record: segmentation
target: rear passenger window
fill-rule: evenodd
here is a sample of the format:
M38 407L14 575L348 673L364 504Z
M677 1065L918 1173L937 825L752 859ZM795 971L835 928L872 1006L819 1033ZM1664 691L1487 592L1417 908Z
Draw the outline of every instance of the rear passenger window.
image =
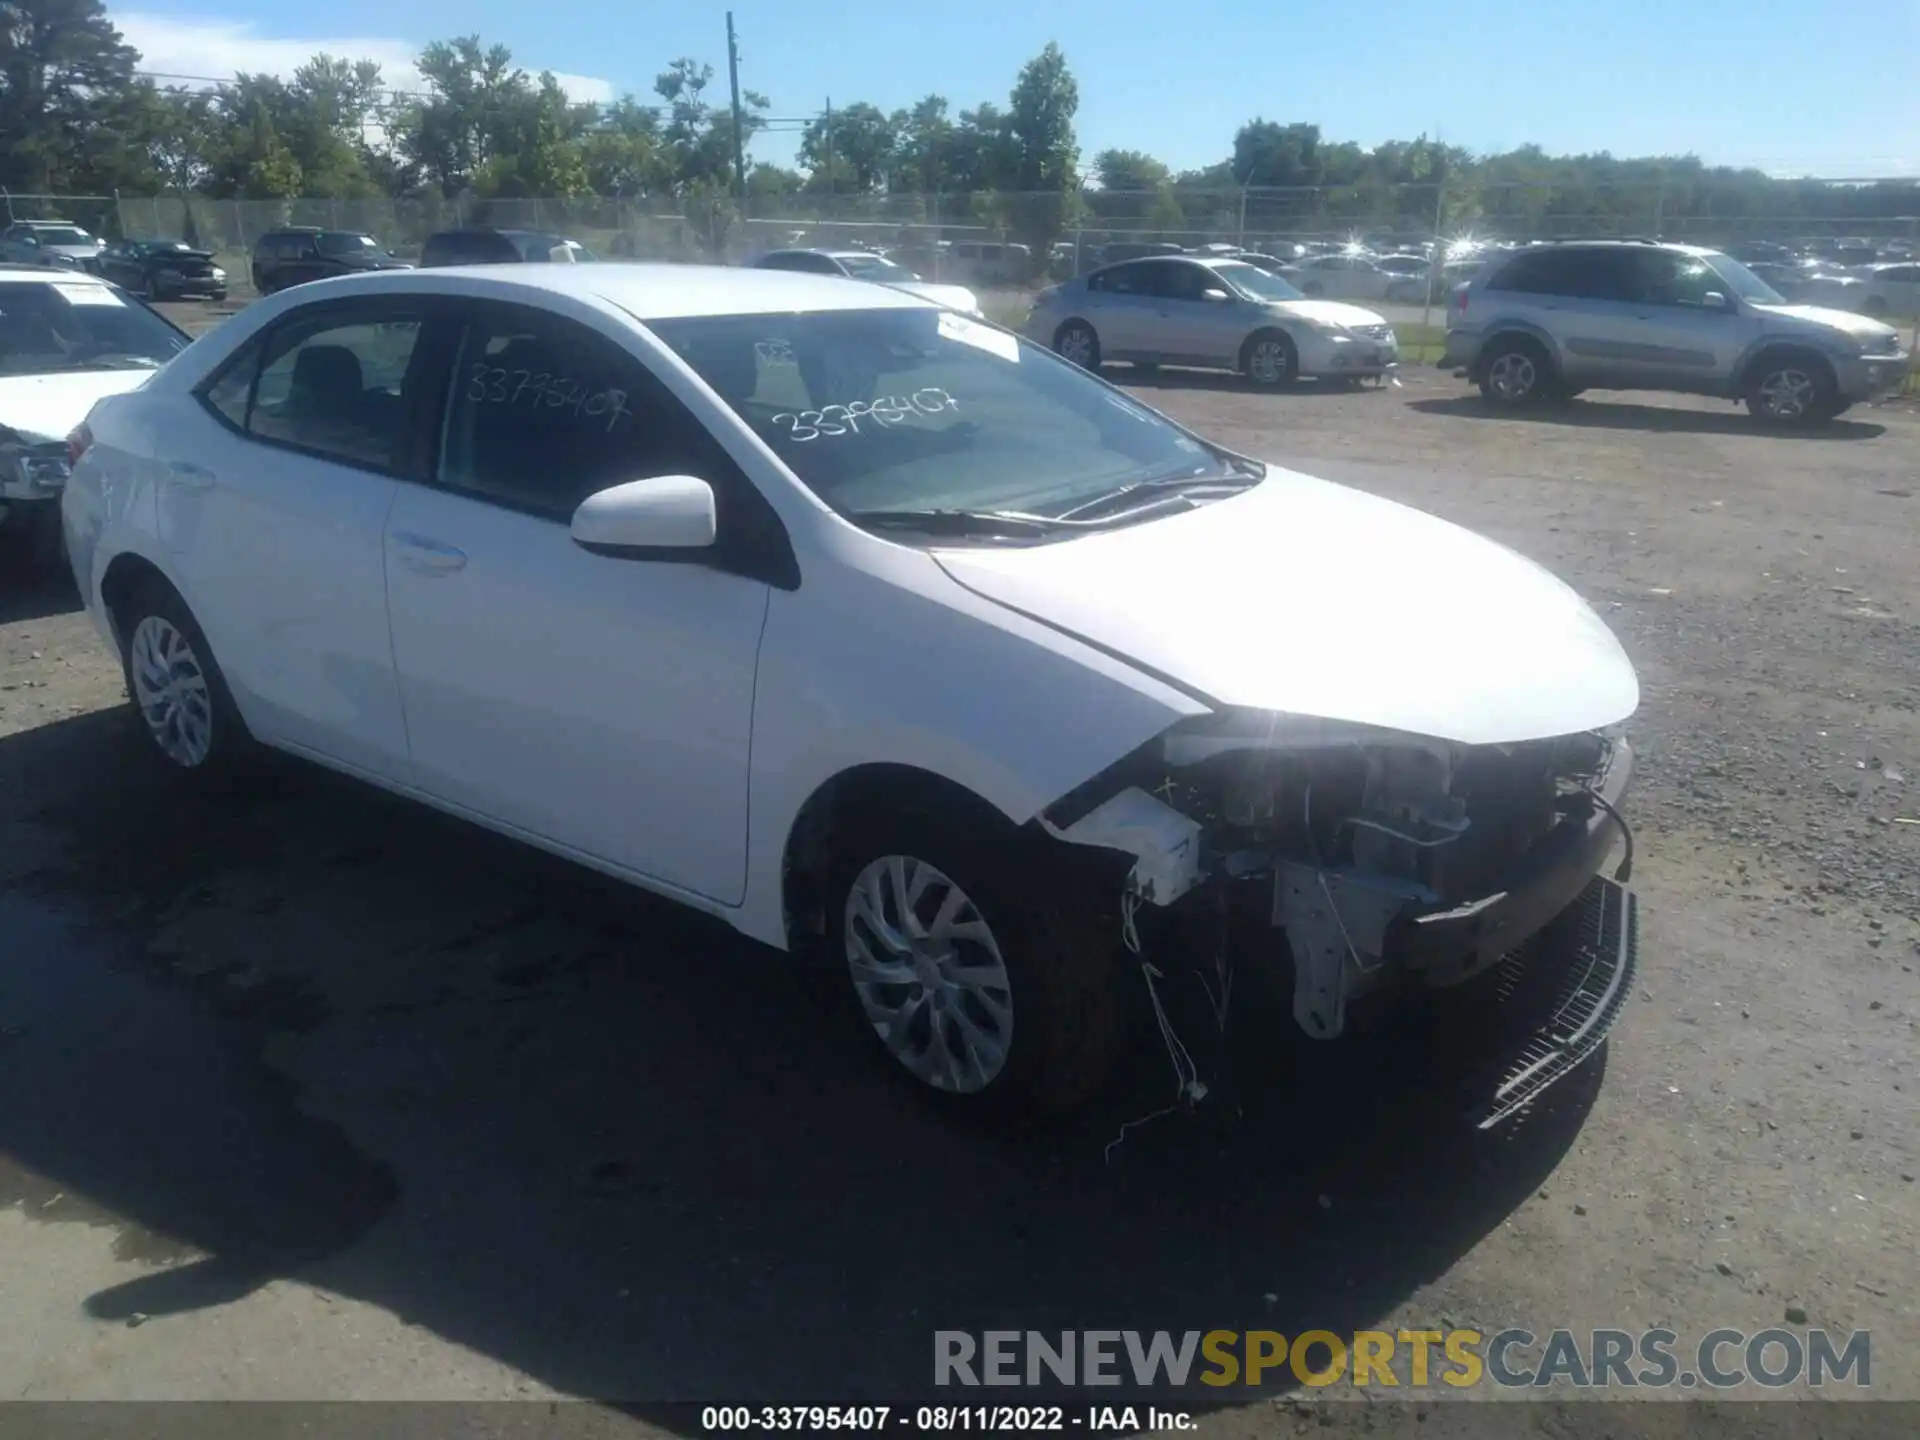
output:
M248 407L263 345L257 336L241 348L201 391L201 401L237 430L246 430Z
M419 316L371 317L363 313L293 321L271 335L248 421L250 434L347 463L382 470L394 469L406 422L401 389L422 327Z

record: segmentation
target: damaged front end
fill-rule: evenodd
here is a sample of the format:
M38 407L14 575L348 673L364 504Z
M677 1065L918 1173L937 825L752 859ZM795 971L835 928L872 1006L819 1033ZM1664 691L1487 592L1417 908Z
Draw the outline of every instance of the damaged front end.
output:
M1353 1001L1393 990L1458 985L1526 947L1562 917L1586 913L1599 890L1615 892L1612 956L1564 958L1605 991L1602 1005L1581 1004L1611 1025L1614 996L1630 979L1635 942L1627 880L1633 841L1618 808L1631 779L1632 751L1618 735L1594 732L1507 744L1464 745L1351 725L1249 712L1224 712L1177 726L1049 807L1040 823L1060 841L1130 854L1129 904L1173 908L1216 886L1254 899L1275 942L1265 955L1235 955L1234 963L1291 966L1292 1015L1308 1037L1330 1040L1344 1033ZM1599 874L1617 838L1626 841L1626 856L1614 881ZM1569 1067L1605 1037L1588 1025Z

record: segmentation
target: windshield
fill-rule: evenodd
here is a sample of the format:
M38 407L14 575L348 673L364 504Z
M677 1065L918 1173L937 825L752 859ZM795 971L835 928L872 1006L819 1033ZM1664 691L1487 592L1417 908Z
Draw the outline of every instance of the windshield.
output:
M90 245L94 243L93 238L78 227L36 227L28 232L44 246L63 246Z
M948 312L919 307L756 316L702 317L648 322L819 497L842 514L931 510L1006 511L1053 517L1128 485L1187 477L1210 479L1241 474L1234 462L1088 374L1001 329Z
M1785 305L1788 301L1746 266L1724 254L1712 253L1704 257L1707 263L1727 284L1736 298L1749 303L1768 305Z
M110 288L97 283L57 282L0 285L0 374L17 375L96 369L156 368L187 347L189 339L149 311L125 301Z
M1283 277L1250 264L1236 261L1218 264L1212 267L1216 273L1244 295L1259 301L1290 301L1304 298L1301 292Z
M380 245L369 235L345 232L324 232L317 237L317 248L321 254L339 256L382 253Z
M916 281L920 279L918 275L902 266L881 256L861 254L836 256L849 276L873 281L890 282Z

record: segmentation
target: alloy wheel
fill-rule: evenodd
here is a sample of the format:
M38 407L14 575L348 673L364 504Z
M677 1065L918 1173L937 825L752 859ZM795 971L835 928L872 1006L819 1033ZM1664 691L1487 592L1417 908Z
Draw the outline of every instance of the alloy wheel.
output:
M1250 350L1248 364L1249 372L1256 381L1270 385L1283 383L1289 376L1291 361L1287 347L1283 342L1273 339L1258 341Z
M930 863L910 856L890 855L873 860L854 878L844 908L846 956L856 997L887 1051L914 1076L936 1089L958 1094L979 1093L994 1081L1006 1065L1013 1029L1011 985L998 941L974 900L952 879Z
M1495 358L1488 368L1487 378L1490 389L1501 400L1509 403L1518 402L1532 394L1538 383L1538 371L1532 359L1519 351L1508 351Z
M1783 367L1764 376L1757 388L1763 410L1769 418L1780 420L1795 420L1807 415L1811 409L1816 395L1816 384L1808 373L1796 367Z
M129 669L134 698L153 739L167 758L186 769L206 762L213 744L212 694L203 667L186 636L171 621L160 615L148 615L141 620L131 639Z
M1060 334L1056 348L1061 357L1082 368L1090 368L1095 346L1095 336L1086 326L1075 325L1068 328Z

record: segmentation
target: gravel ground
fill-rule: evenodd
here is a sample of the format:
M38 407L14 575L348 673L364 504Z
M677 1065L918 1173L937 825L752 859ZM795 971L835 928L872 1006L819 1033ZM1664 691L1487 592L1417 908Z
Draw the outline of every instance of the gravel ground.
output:
M1435 1128L1409 1097L1422 1077L1378 1048L1283 1056L1274 1090L1242 1115L1160 1120L1101 1162L1117 1123L1159 1102L1157 1070L1071 1135L1019 1142L951 1131L879 1073L823 987L712 924L374 792L289 763L247 800L183 802L142 768L115 668L65 591L0 591L0 1066L0 1372L11 1398L851 1399L923 1382L933 1328L1618 1328L1762 1329L1786 1318L1874 1333L1874 1393L1920 1401L1915 1021L1920 1009L1920 824L1920 729L1920 414L1861 410L1816 437L1758 435L1731 407L1597 396L1529 420L1486 418L1451 378L1424 370L1385 390L1248 395L1232 378L1164 373L1138 393L1224 441L1436 512L1509 543L1566 576L1611 620L1642 672L1636 883L1643 897L1643 982L1604 1057L1558 1088L1529 1123L1489 1139ZM1210 1413L1201 1430L1220 1435L1373 1430L1368 1406L1313 1417L1263 1400ZM1617 1406L1575 1406L1539 1434L1619 1434ZM643 1405L608 1421L636 1433L689 1426ZM1459 1403L1440 1406L1422 1434L1479 1433ZM1880 1407L1821 1407L1831 1435ZM1409 611L1406 644L1446 645Z

